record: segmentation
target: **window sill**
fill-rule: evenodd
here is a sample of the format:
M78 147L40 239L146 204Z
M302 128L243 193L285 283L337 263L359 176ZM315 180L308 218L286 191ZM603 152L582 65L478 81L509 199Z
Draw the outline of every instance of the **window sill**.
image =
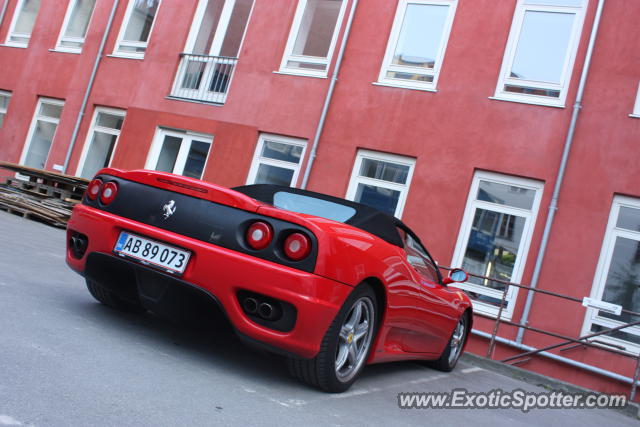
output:
M635 118L640 118L640 114L633 113L628 115L630 116L628 117Z
M8 47L15 48L24 49L28 48L28 45L16 44L12 44L7 43L3 44L0 44L0 47Z
M500 101L512 102L517 103L533 105L547 107L562 109L567 108L562 104L553 104L542 102L537 102L534 100L515 99L503 97L495 96L489 96L488 99Z
M302 77L306 77L322 79L327 79L327 75L325 73L324 75L318 74L308 74L303 72L285 71L273 71L274 74L287 75Z
M419 87L411 86L407 86L398 84L394 84L382 82L372 82L373 85L378 86L396 88L400 89L415 90L419 91L437 93L438 91L437 89L433 88Z
M55 49L49 49L49 52L62 53L76 54L77 55L81 54L81 50L73 50Z
M224 102L212 102L204 101L193 99L180 97L176 96L169 95L165 97L165 99L175 101L189 102L192 103L204 105L221 107L224 106Z
M106 55L107 57L114 58L127 59L140 60L144 60L144 55L140 56L126 55L124 54L115 53Z

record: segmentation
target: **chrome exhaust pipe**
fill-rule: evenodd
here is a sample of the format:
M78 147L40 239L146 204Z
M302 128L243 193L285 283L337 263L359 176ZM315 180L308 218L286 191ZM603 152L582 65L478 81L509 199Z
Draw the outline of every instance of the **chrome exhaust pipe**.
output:
M243 307L246 313L250 314L254 314L257 312L258 308L258 303L256 299L254 298L249 297L244 299L243 303Z

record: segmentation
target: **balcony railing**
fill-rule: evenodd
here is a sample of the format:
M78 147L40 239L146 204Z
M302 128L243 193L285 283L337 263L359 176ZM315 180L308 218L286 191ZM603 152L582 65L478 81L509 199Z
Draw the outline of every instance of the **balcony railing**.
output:
M225 102L228 91L238 59L230 57L213 56L190 54L182 53L181 56L181 61L171 94L172 97L192 100L209 103L221 104Z

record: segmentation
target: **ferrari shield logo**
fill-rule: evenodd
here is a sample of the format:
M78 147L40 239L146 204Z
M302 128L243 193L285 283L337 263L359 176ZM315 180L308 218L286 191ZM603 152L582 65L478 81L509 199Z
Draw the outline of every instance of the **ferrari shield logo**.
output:
M176 205L174 200L171 200L170 202L163 206L163 210L164 214L163 215L164 219L167 219L174 214L176 209Z

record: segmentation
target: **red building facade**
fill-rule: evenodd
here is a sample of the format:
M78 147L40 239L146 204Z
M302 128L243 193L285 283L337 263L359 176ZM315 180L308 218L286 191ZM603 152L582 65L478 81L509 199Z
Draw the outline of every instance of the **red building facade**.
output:
M90 178L102 166L159 169L231 186L257 182L278 182L360 201L395 214L415 230L442 265L461 266L474 273L565 294L580 300L586 296L640 312L640 95L639 2L621 0L237 0L5 0L0 20L0 159ZM536 295L526 315L527 293L512 287L507 294L501 317L574 338L640 319L628 314L617 314L544 295ZM584 386L608 392L627 392L635 367L634 359L583 346L550 353L589 366L585 369L546 357L536 357L521 366ZM461 286L473 296L477 314L470 351L484 354L499 309L503 286L496 282L474 279ZM597 339L597 343L632 355L640 353L640 326ZM529 330L519 337L515 327L502 325L499 335L504 340L540 349L557 341ZM555 209L552 201L567 139L572 142ZM517 350L503 341L493 357L506 358ZM544 231L551 208L556 215L547 238Z

